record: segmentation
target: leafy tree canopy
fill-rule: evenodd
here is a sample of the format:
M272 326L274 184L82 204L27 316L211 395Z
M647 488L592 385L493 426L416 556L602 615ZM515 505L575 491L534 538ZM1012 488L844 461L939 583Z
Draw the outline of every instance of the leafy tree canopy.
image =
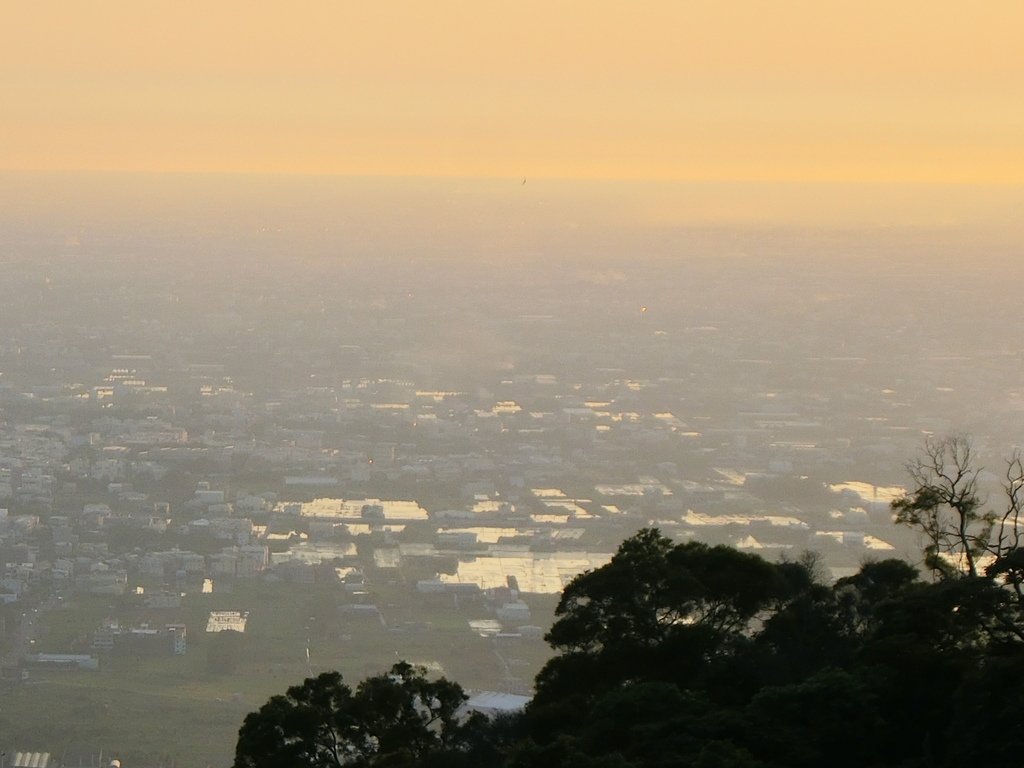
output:
M363 766L403 766L422 765L427 759L449 750L458 751L467 729L457 721L456 712L467 698L459 685L445 679L429 680L423 670L402 662L393 666L389 673L367 678L353 691L337 672L327 672L288 689L285 695L274 696L257 711L247 716L239 732L234 768L273 768Z
M777 564L727 547L675 542L653 529L642 530L622 543L608 564L578 576L565 588L547 639L556 653L536 678L536 695L522 717L459 721L458 710L466 697L458 685L403 663L350 689L337 673L325 673L274 697L246 719L239 734L235 768L372 766L662 768L872 766L879 768L948 768L968 764L1019 765L1024 743L1018 719L1024 704L1024 550L1021 546L1024 467L1017 456L1008 461L1002 508L989 512L979 492L979 472L970 442L959 436L927 444L922 457L910 465L913 488L893 505L895 520L922 531L927 581L914 566L896 559L864 563L856 575L827 584L812 557Z

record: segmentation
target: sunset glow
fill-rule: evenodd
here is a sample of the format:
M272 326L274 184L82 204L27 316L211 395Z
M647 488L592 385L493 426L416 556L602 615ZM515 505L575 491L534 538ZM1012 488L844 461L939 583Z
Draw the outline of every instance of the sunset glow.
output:
M641 4L609 2L520 2L342 3L317 0L296 5L264 2L10 3L0 35L0 170L97 170L656 179L660 180L996 183L1024 183L1024 59L1018 46L1024 6L1014 0L969 4L955 0L854 3L660 0Z

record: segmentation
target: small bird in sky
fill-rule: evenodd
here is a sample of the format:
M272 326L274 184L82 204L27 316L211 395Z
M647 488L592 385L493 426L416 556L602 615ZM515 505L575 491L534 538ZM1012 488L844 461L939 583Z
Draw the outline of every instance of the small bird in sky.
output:
M525 185L527 181L527 179L524 175L522 182L522 185Z

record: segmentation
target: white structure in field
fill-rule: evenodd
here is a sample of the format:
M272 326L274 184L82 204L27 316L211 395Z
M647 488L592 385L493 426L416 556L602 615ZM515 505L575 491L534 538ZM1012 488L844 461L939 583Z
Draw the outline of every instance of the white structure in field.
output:
M206 632L234 631L244 633L248 616L248 612L231 611L210 611Z

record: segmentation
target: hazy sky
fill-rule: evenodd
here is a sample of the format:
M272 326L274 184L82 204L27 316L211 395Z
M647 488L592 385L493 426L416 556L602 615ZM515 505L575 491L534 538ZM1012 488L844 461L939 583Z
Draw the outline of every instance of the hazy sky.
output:
M1024 183L1024 4L1019 0L857 0L651 0L647 2L487 0L236 2L35 0L5 3L0 46L0 168L217 171L771 181Z

